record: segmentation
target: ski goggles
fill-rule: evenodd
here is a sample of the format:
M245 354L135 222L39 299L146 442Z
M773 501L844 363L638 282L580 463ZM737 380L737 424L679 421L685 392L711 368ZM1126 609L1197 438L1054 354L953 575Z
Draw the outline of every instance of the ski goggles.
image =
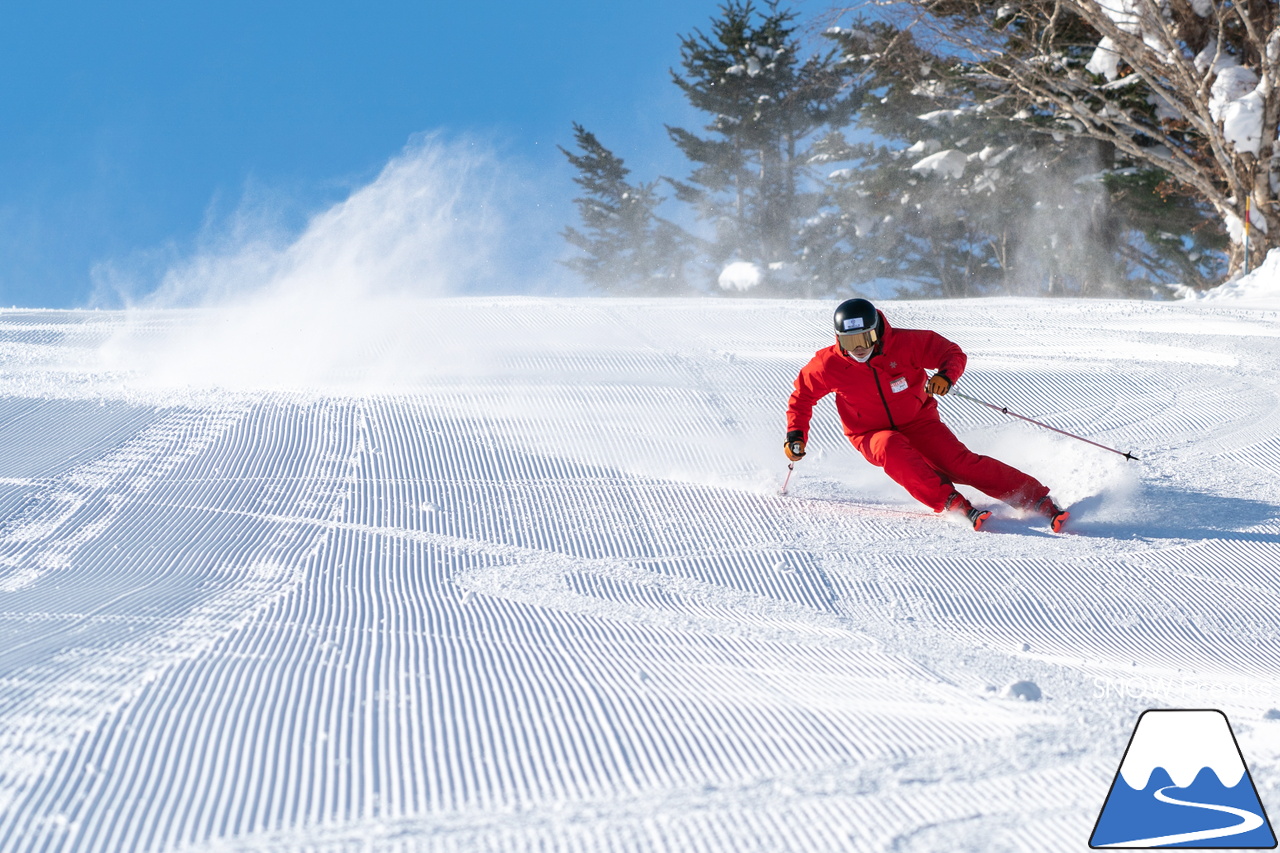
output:
M878 332L874 329L848 334L837 334L837 338L841 349L848 351L857 348L870 348L878 341L879 337Z

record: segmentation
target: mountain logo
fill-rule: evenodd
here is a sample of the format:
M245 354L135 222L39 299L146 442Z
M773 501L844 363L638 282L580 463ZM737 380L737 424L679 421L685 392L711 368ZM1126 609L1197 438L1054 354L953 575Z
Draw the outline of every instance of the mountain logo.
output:
M1140 716L1095 826L1090 842L1090 848L1193 848L1274 849L1278 844L1226 715L1216 710L1148 710Z

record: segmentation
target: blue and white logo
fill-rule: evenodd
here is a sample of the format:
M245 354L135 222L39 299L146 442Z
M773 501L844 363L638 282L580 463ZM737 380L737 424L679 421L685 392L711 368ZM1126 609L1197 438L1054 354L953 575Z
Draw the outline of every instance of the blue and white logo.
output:
M1091 848L1158 848L1163 847L1273 849L1278 844L1225 714L1215 710L1148 710L1140 716L1090 840Z

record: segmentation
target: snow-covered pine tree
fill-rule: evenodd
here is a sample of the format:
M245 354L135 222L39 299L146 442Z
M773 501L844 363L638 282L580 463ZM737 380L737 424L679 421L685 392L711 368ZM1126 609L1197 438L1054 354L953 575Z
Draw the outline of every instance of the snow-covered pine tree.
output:
M944 160L940 169L923 174L909 169L926 151L947 156L932 138L930 147L866 143L849 146L839 157L847 161L860 154L855 166L831 173L831 192L840 213L830 221L838 222L842 238L836 246L846 253L842 259L849 281L898 283L903 296L959 297L1008 291L1011 281L1012 259L1019 249L1013 216L1000 216L1014 200L1007 194L971 189L982 178L961 159L959 167Z
M898 0L911 10L914 30L948 46L975 84L976 100L967 107L1013 119L1042 132L1097 140L1113 147L1118 155L1162 177L1160 195L1167 200L1180 193L1199 203L1230 237L1230 272L1258 263L1269 249L1280 244L1280 174L1276 136L1280 127L1280 4L1270 0ZM1246 260L1246 232L1251 252Z
M886 21L856 21L853 26L828 29L827 35L839 41L847 62L860 64L873 76L876 95L857 116L857 127L882 144L862 146L860 168L841 170L835 191L845 222L860 235L855 243L881 275L916 283L922 291L948 295L997 292L1031 294L1114 296L1144 292L1157 281L1203 282L1207 273L1221 269L1211 262L1216 229L1199 227L1203 209L1183 194L1170 192L1166 174L1125 156L1108 143L1044 131L985 107L989 81L974 77L968 61L923 47L911 32Z
M847 65L868 80L877 97L869 99L853 123L859 143L849 144L835 134L822 144L828 159L853 163L828 175L850 258L858 279L901 281L904 293L951 297L1034 289L1013 271L1029 235L1023 233L1030 209L1022 173L1013 160L1027 161L1031 152L1022 152L994 124L967 122L953 111L939 110L932 85L915 85L898 65L928 65L935 59L887 22L858 20L850 26L829 28L825 35L839 43ZM883 52L893 44L892 62Z
M667 126L672 139L695 167L685 181L671 180L679 200L694 205L700 217L715 226L708 259L714 277L730 262L752 262L762 273L757 292L773 294L827 292L833 287L818 251L805 245L806 227L819 216L825 200L821 185L811 180L811 147L822 131L842 126L857 107L862 92L847 88L848 78L832 50L802 58L802 47L795 35L795 14L771 2L759 11L750 1L728 0L712 23L709 36L698 31L681 39L681 72L671 75L692 106L711 117L704 137L680 127Z
M594 289L615 294L676 294L689 290L685 272L692 255L691 240L679 227L655 214L662 199L656 192L657 182L633 184L626 179L630 172L623 161L580 124L572 125L578 154L559 147L579 173L574 179L584 194L574 200L584 230L566 226L561 236L584 254L562 262L583 277Z

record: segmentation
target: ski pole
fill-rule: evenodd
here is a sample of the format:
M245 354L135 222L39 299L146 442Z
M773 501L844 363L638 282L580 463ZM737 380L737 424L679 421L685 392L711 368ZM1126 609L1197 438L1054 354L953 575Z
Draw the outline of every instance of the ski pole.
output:
M789 482L791 475L794 470L794 462L790 462L788 466L788 474L787 474L780 492L781 495L786 495Z
M1060 429L1011 411L1007 408L995 405L957 391L952 390L950 394L987 407L1005 414L1028 422L1052 431L1078 440L1125 457L1129 460L1140 460L1130 452L1123 452Z
M1251 212L1251 193L1246 196L1244 230L1244 274L1249 274L1250 270L1250 234Z

